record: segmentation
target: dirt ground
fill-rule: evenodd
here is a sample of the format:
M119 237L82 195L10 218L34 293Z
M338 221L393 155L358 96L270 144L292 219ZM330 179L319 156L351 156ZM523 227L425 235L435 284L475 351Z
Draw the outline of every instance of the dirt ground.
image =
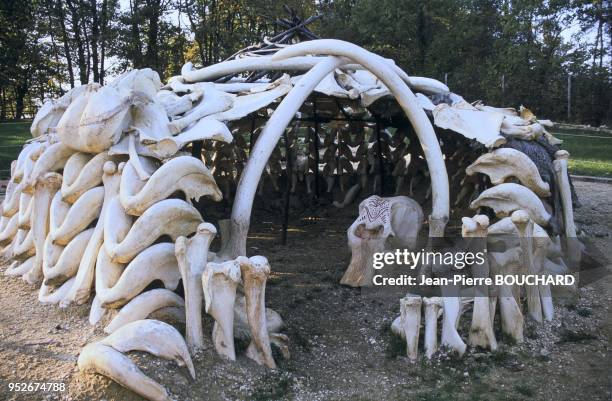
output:
M290 341L291 358L283 361L277 353L278 370L264 369L244 356L245 344L237 344L237 362L224 361L216 355L208 335L205 350L194 358L197 380L192 382L186 370L143 353L130 354L145 373L166 387L174 399L181 400L428 400L610 400L611 388L609 341L612 328L609 315L612 281L608 276L580 289L575 297L558 301L554 321L540 325L529 321L525 328L526 340L522 345L510 345L498 336L500 347L495 353L472 349L461 359L442 354L430 362L424 360L412 365L405 356L405 345L392 336L389 323L399 314L398 294L383 297L340 286L339 280L350 259L345 231L356 215L356 205L339 211L331 207L310 211L307 207L291 216L288 246L279 245L280 214L272 208L256 211L248 250L250 254L262 253L269 258L273 271L267 287L267 304L283 316ZM77 355L85 344L103 337L101 328L87 325L88 305L66 309L38 304L36 291L21 280L0 275L0 400L141 400L138 396L102 376L79 373L76 367ZM583 206L575 212L577 222L600 250L608 256L612 245L612 184L576 182ZM9 382L65 382L64 392L9 393ZM464 316L460 333L466 338L469 319ZM205 318L205 333L211 333L212 320ZM204 216L214 222L214 216Z

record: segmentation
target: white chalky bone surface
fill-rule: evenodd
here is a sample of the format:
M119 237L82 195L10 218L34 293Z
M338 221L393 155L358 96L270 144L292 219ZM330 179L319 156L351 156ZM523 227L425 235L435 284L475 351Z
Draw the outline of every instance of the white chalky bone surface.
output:
M523 210L516 210L511 217L513 222L516 226L519 233L519 237L521 250L521 266L523 270L523 274L538 274L533 258L533 224L528 213ZM527 295L527 302L528 312L531 317L538 322L542 322L542 309L539 290L537 286L530 285L526 285L525 288Z
M72 204L86 191L102 184L103 168L104 164L111 159L107 151L94 155L82 153L78 152L71 156L68 160L64 168L63 175L63 180L61 190L63 200Z
M40 281L43 276L42 268L44 251L44 243L48 233L49 221L49 211L52 198L59 189L61 184L61 175L56 173L47 173L36 182L33 200L34 206L32 213L31 229L36 250L35 262L31 270L24 276L24 280L30 284L34 284Z
M540 196L545 197L550 196L550 189L549 184L543 181L535 164L526 154L517 150L510 148L500 148L492 151L481 156L465 170L467 175L472 175L476 173L482 173L488 175L494 185L502 184L510 177L516 177L522 184L530 189Z
M180 199L167 199L154 204L143 213L133 224L123 239L117 236L115 223L119 220L124 220L126 213L118 200L111 203L116 207L109 208L109 213L105 217L104 246L112 261L123 263L128 262L162 235L167 235L174 240L181 235L187 235L196 231L198 226L202 221L200 214L193 206Z
M525 186L513 183L504 183L488 189L481 193L470 205L470 209L476 209L484 206L492 208L499 217L506 217L516 210L525 210L533 221L544 227L548 226L551 215L546 211L542 202L535 193Z
M85 302L89 299L94 281L96 263L99 251L103 243L104 237L104 221L109 205L114 198L118 196L121 172L123 167L121 163L118 167L113 161L107 161L104 165L103 184L104 182L104 200L100 216L81 259L75 281L70 291L59 306L65 307L72 303L81 304Z
M497 349L497 344L493 329L493 322L491 318L489 288L484 285L478 285L475 289L472 319L468 341L471 346L479 346L483 348L488 348L493 351ZM462 220L462 237L473 239L477 244L477 251L486 251L486 245L487 229L489 225L489 220L487 216L483 215L477 215L472 218L464 217ZM483 264L479 265L475 264L471 266L473 277L486 278L490 276L488 261L485 259Z
M156 280L160 280L166 288L174 290L178 286L180 275L177 261L174 252L174 245L170 243L160 243L151 246L138 254L127 266L117 262L113 262L104 247L100 249L96 265L96 293L104 307L113 308L123 305L136 296L149 284Z
M77 274L80 261L95 229L91 228L83 231L75 236L65 247L53 244L50 240L50 236L48 236L44 246L44 253L45 251L43 266L44 284L49 285L58 285Z
M442 299L438 297L423 297L423 303L425 324L424 341L425 354L428 359L432 359L431 358L438 348L438 342L437 325L442 306Z
M65 217L59 226L55 227L51 233L51 238L54 243L61 245L66 245L79 233L86 229L95 219L99 218L101 212L105 194L104 187L95 187L83 193L69 209Z
M211 223L200 223L194 236L189 239L183 236L177 237L174 249L183 285L185 296L186 324L186 336L188 345L194 352L203 349L202 308L203 298L202 277L208 258L208 249L217 232L216 228Z
M247 349L247 356L259 364L264 365L270 368L276 368L276 364L272 356L270 341L267 326L265 302L265 287L267 279L270 273L270 266L267 259L262 256L254 256L250 258L240 257L237 259L240 264L246 302L246 310L251 337L251 341Z
M172 401L165 388L145 375L129 358L110 346L104 345L100 343L91 343L84 347L79 355L77 363L80 371L86 373L97 373L108 377L128 389L149 400L158 401Z
M122 326L107 337L100 341L100 343L109 346L122 353L135 350L140 351L147 352L158 357L174 361L178 366L187 367L193 379L195 379L195 370L185 342L182 336L175 328L168 324L157 320L146 319L132 322Z
M212 336L216 351L221 355L231 360L235 360L234 335L234 310L236 298L236 289L241 277L240 264L237 260L233 260L220 263L208 262L206 269L202 278L202 284L206 306L205 311L215 319Z
M407 355L410 360L414 362L418 356L418 348L421 318L421 312L422 298L419 296L414 296L408 295L400 300L400 304L401 326L404 332L407 345Z
M120 201L127 214L138 216L144 213L151 205L167 198L177 191L183 192L187 199L199 200L202 196L209 196L216 201L221 200L221 193L212 175L205 165L199 160L190 156L180 156L169 161L156 170L141 188L133 182L138 179L131 162L127 163L122 174L120 194Z
M121 308L119 312L103 330L109 334L121 327L131 322L144 319L153 313L161 309L173 307L180 308L184 308L185 304L184 299L172 291L165 289L155 289L141 293L132 299L125 305Z

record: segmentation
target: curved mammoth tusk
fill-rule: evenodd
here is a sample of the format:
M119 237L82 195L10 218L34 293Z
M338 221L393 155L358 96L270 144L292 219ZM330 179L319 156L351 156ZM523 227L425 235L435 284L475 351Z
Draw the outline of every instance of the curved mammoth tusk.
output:
M43 273L42 268L43 264L44 244L48 233L49 221L49 211L51 202L53 197L60 187L62 176L57 173L45 173L36 183L32 202L34 202L32 214L31 229L36 252L34 267L24 276L24 280L32 285L42 279Z
M4 273L5 275L13 277L20 276L25 274L33 267L35 258L36 257L32 256L22 263L19 263L19 261L15 261Z
M82 349L77 362L80 371L87 373L97 373L108 377L123 386L147 399L157 401L172 401L168 395L167 391L159 384L145 375L131 360L120 352L109 346L99 343L91 343Z
M147 319L145 320L140 320L126 324L101 341L100 343L111 347L118 351L123 353L134 350L147 352L158 357L174 361L179 367L187 367L193 379L195 379L195 370L185 342L182 336L175 328L168 324L160 321Z
M231 109L234 103L234 97L236 96L215 89L213 84L208 85L204 84L203 87L204 91L204 95L200 103L193 108L183 117L168 123L169 130L175 135L179 133L193 123L205 117Z
M18 213L19 219L19 227L23 229L30 229L31 217L33 206L32 195L21 192L19 202L19 209Z
M51 231L51 235L53 242L62 245L66 245L79 233L86 229L93 221L99 217L101 211L104 198L104 187L95 187L85 192L70 208L60 226Z
M510 148L501 148L482 155L476 161L466 168L466 174L471 176L477 173L482 173L488 175L493 185L503 184L508 177L515 177L524 185L542 197L547 197L551 196L549 184L543 181L535 164L526 154L517 150Z
M212 336L217 353L231 360L235 360L234 335L234 309L236 297L236 289L241 277L240 264L235 260L220 263L209 262L202 278L202 285L204 292L206 311L209 314L215 319Z
M37 181L42 178L45 174L59 171L59 170L63 169L69 157L73 155L75 151L62 143L61 141L48 147L40 156L33 168L31 175L26 181L23 192L30 193L34 192L34 187Z
M159 243L152 246L139 253L125 268L121 263L113 262L103 246L100 250L96 266L96 292L104 308L116 308L128 302L140 293L147 285L156 280L162 281L165 287L172 290L176 289L181 278L174 250L174 243Z
M47 246L61 248L61 254L55 259L50 260L50 264L45 260L43 264L44 283L47 285L59 285L76 274L81 260L95 229L91 228L78 234L64 247L59 247L48 242L45 245L45 253L47 250Z
M104 189L104 199L101 213L97 223L80 261L75 281L69 293L60 304L60 307L66 307L73 302L79 305L83 303L89 299L94 278L95 267L100 247L101 248L104 238L104 218L111 202L118 195L121 172L123 168L123 164L116 165L113 161L109 161L104 164L104 173L103 177Z
M162 235L169 235L173 241L180 235L188 235L196 231L199 224L203 222L198 210L181 199L166 199L151 206L136 220L123 239L116 233L117 229L116 224L117 220L124 220L126 214L118 200L113 201L114 207L109 212L105 219L104 245L112 261L122 263L128 262Z
M24 260L30 257L35 255L34 236L32 230L18 230L13 242L13 247L11 251L11 258L18 260Z
M161 309L173 307L178 308L184 308L185 304L184 300L178 294L166 289L154 289L140 294L129 301L126 305L121 308L119 312L104 329L104 332L109 334L112 333L121 327L129 323L146 318L153 313Z
M19 222L19 215L15 213L12 217L8 218L4 218L9 220L6 225L0 234L0 246L4 246L10 243L16 234L18 230Z
M203 118L196 123L190 128L176 136L162 139L157 143L148 147L161 158L166 158L172 156L189 143L194 141L207 139L229 143L233 141L233 136L225 124L213 118Z
M513 183L505 183L493 187L486 190L476 199L470 205L470 209L476 209L484 206L492 208L498 217L507 217L513 212L520 209L524 210L528 213L530 218L543 227L548 226L551 216L545 209L541 199L527 187Z
M198 200L203 196L211 196L213 200L220 201L222 196L211 173L201 161L191 156L180 156L169 161L156 170L148 181L140 188L133 184L138 178L130 161L126 164L121 178L120 201L127 214L137 216L141 215L152 205L167 198L175 192L180 191L184 193L186 198Z
M61 286L53 291L53 287L43 283L40 288L38 295L38 299L40 303L47 304L56 304L60 302L66 295L70 289L74 281L74 277L72 277L61 285Z
M111 159L106 151L93 156L80 152L75 154L69 158L64 168L63 175L63 180L61 189L62 199L71 204L73 203L88 190L98 186L102 183L103 169L104 164Z

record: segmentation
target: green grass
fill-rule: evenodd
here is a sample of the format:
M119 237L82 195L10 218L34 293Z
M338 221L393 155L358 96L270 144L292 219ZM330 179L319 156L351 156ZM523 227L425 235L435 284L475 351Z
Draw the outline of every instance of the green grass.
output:
M26 140L31 138L31 135L29 131L30 122L13 122L9 123L4 123L0 124L0 178L7 178L10 174L10 167L11 161L16 159L20 151L22 146Z
M552 134L564 141L562 147L570 153L569 169L571 174L608 177L612 177L612 132L608 131L599 131L582 128L578 129L560 128L554 128Z

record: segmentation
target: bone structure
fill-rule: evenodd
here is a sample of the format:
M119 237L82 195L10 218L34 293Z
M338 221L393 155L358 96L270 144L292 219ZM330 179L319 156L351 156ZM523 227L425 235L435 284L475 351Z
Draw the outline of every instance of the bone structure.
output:
M469 103L436 80L410 76L390 61L350 43L336 40L314 40L275 48L273 53L255 54L246 51L228 61L196 70L190 62L163 86L158 74L150 69L130 70L106 85L86 84L42 105L33 122L31 136L13 165L0 213L0 260L9 267L4 272L39 287L39 301L66 307L91 302L90 324L103 324L109 338L83 348L78 364L83 371L103 374L149 399L170 399L165 389L145 376L123 353L138 349L182 363L194 375L189 353L203 352L202 308L215 319L212 338L217 354L235 361L234 337L249 340L246 357L269 368L277 367L270 346L277 345L285 357L289 353L280 315L266 306L265 289L271 266L263 255L246 257L246 241L254 197L279 192L285 175L288 192L333 194L336 207L346 207L359 197L392 190L398 197L369 197L359 205L359 216L348 230L352 259L341 283L360 287L372 279L371 256L391 244L414 249L422 225L427 219L430 238L443 236L451 208L450 190L458 189L453 205L466 205L500 219L489 226L481 214L464 221L464 236L490 240L491 231L513 232L519 240L506 254L491 252L490 263L482 274L517 271L559 273L565 266L554 250L559 235L576 236L572 207L575 202L567 172L567 153L559 150L558 141L545 131L551 122L538 119L524 107L520 112ZM407 342L410 360L416 360L421 310L425 310L425 353L429 358L441 344L463 354L466 345L456 330L463 301L456 297L424 298L413 294L401 300L400 330ZM468 344L496 349L488 309L495 311L494 297L499 299L503 331L519 341L523 338L520 290L503 285L495 295L484 287L484 300L473 300L474 312ZM231 218L223 223L222 249L215 254L208 249L218 229L204 218L198 201L204 199L231 203ZM528 293L529 317L549 320L554 312L549 288L543 286ZM391 109L407 115L409 124L396 129L387 123ZM352 102L333 111L317 102L316 96ZM153 318L185 322L186 341L170 326ZM436 341L437 318L442 310L442 340ZM431 213L426 217L419 203L431 200ZM309 112L314 123L291 120ZM419 195L418 202L402 194ZM475 152L456 147L472 145Z

